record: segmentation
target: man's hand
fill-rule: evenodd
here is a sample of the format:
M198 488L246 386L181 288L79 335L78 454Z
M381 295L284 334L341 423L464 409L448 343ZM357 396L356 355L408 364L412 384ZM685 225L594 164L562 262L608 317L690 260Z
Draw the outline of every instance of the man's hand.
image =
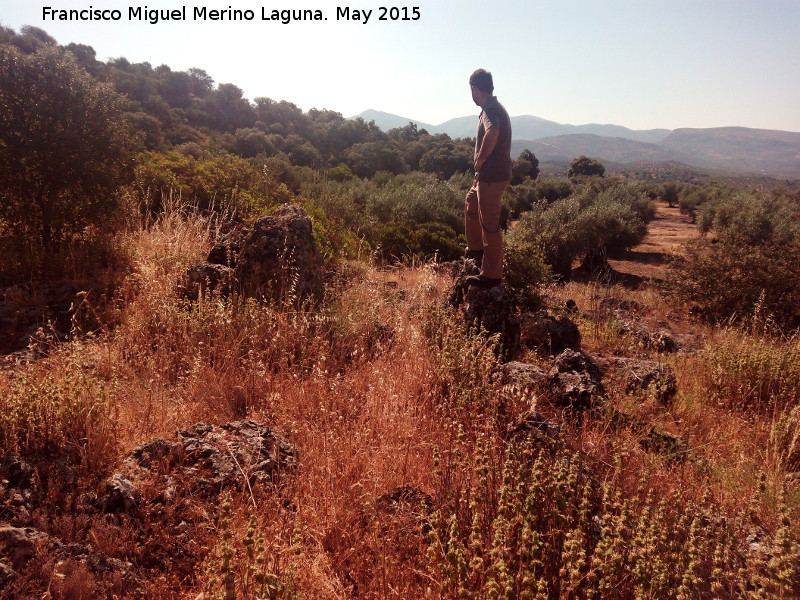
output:
M475 171L478 172L482 167L496 145L499 135L499 129L496 127L489 127L485 132L481 145L474 162Z

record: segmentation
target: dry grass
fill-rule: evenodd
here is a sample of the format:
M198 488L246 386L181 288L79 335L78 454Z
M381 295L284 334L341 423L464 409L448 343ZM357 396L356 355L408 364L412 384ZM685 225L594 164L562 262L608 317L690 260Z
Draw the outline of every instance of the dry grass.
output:
M208 298L193 306L181 301L176 284L187 265L203 257L210 244L203 220L172 214L130 235L126 246L135 266L117 305L109 309L105 335L59 346L38 363L0 376L4 404L21 381L64 381L73 372L107 391L114 429L78 461L77 492L90 491L129 448L202 420L215 424L245 417L261 420L287 437L299 452L299 470L282 491L235 492L226 508L197 500L193 507L210 515L189 544L177 545L155 524L63 512L78 494L64 495L54 478L71 470L53 471L39 525L55 535L146 566L147 595L154 598L223 597L258 598L512 598L755 597L793 597L792 579L778 563L796 555L796 549L773 550L772 565L758 563L742 549L746 532L758 525L776 540L798 529L782 525L785 515L796 516L800 505L797 482L786 480L800 454L800 420L789 405L766 413L719 401L719 353L733 354L734 347L758 348L759 339L742 332L717 332L674 319L669 322L681 333L694 329L706 340L704 350L663 358L678 374L679 394L670 407L637 408L621 391L612 389L612 402L688 439L696 458L677 464L642 449L636 433L616 430L600 418L576 422L538 398L538 408L562 426L563 442L546 451L509 444L501 433L530 404L530 396L500 388L492 344L469 336L441 306L451 281L426 265L388 271L352 264L318 309L311 311ZM649 319L669 321L672 310L654 291L574 283L551 290L550 298L572 298L587 311L609 296L633 299L650 307ZM580 319L586 352L648 354L601 319ZM65 575L51 597L70 598L100 594L104 583L78 565L64 565ZM42 597L49 580L31 576L2 597ZM432 505L386 501L386 494L405 486L431 498ZM627 565L612 557L615 547L631 551ZM665 230L654 243L661 249L674 235ZM4 442L4 454L21 448ZM597 523L614 523L598 534Z

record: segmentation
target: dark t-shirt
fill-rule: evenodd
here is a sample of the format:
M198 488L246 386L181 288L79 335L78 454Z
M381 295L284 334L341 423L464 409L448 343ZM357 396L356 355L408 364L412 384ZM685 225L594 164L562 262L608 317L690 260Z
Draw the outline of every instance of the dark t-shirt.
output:
M475 148L475 158L478 153L486 131L491 127L499 127L499 133L497 142L493 150L487 158L479 173L479 181L486 182L499 182L511 180L512 171L512 163L510 155L511 143L511 127L509 115L503 106L498 101L494 95L485 105L480 115Z

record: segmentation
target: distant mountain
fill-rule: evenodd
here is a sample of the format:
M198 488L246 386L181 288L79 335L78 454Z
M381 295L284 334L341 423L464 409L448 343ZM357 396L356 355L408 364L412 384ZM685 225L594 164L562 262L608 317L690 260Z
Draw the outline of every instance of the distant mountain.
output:
M666 161L687 162L691 158L676 150L667 149L660 145L616 137L608 137L592 134L573 134L529 140L512 140L512 156L518 156L522 150L528 149L534 153L540 161L570 161L577 156L584 155L604 160L623 163L637 161Z
M642 142L657 143L671 134L671 130L666 129L644 130L632 130L625 127L614 125L587 124L578 126L559 123L528 115L511 117L513 138L534 140L540 138L574 134L591 134L612 137L618 137ZM388 113L370 109L350 118L361 118L368 122L374 120L377 126L385 131L393 128L406 126L409 122L415 122L420 129L424 128L430 133L445 133L453 138L471 138L476 135L477 123L477 115L466 116L452 119L438 125L432 125Z
M361 118L368 123L372 120L382 131L387 131L391 129L405 127L411 122L416 124L419 129L426 129L429 133L433 133L434 126L411 119L388 113L371 109L369 109L351 118L352 119Z
M584 155L603 161L620 164L633 163L670 163L666 170L674 171L674 165L720 172L800 178L800 133L739 127L669 130L665 129L633 130L615 125L586 124L582 125L566 125L528 115L512 117L512 156L518 156L523 149L530 149L541 162L568 163L577 156ZM382 129L405 126L410 121L432 133L444 133L454 138L475 137L477 116L455 118L435 126L376 111L366 111L359 116L367 120L373 120Z
M737 127L725 127L706 129L677 129L661 143L663 147L696 158L697 165L739 171L765 172L790 177L800 177L800 133Z

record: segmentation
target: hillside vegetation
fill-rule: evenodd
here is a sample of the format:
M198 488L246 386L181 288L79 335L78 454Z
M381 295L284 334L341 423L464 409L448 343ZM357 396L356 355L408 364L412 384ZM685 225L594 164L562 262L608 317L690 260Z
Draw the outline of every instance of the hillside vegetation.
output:
M26 28L0 36L0 222L3 352L0 374L0 598L459 599L797 598L800 594L800 272L800 196L788 189L643 181L610 175L595 158L574 157L570 177L540 177L537 156L521 153L504 204L506 328L492 335L459 302L456 278L474 267L463 254L463 199L470 182L471 143L407 126L384 133L366 122L261 98L250 104L232 84L215 85L203 71L96 61L91 47L58 45L42 30ZM264 264L249 263L248 240L280 221L275 215L295 217L283 238L299 237L306 221L314 226L307 247L257 245ZM250 290L244 279L267 269L283 271L284 284ZM294 270L302 253L312 255L314 269ZM320 289L305 294L301 282L317 275ZM199 264L208 275L193 283L188 274Z

